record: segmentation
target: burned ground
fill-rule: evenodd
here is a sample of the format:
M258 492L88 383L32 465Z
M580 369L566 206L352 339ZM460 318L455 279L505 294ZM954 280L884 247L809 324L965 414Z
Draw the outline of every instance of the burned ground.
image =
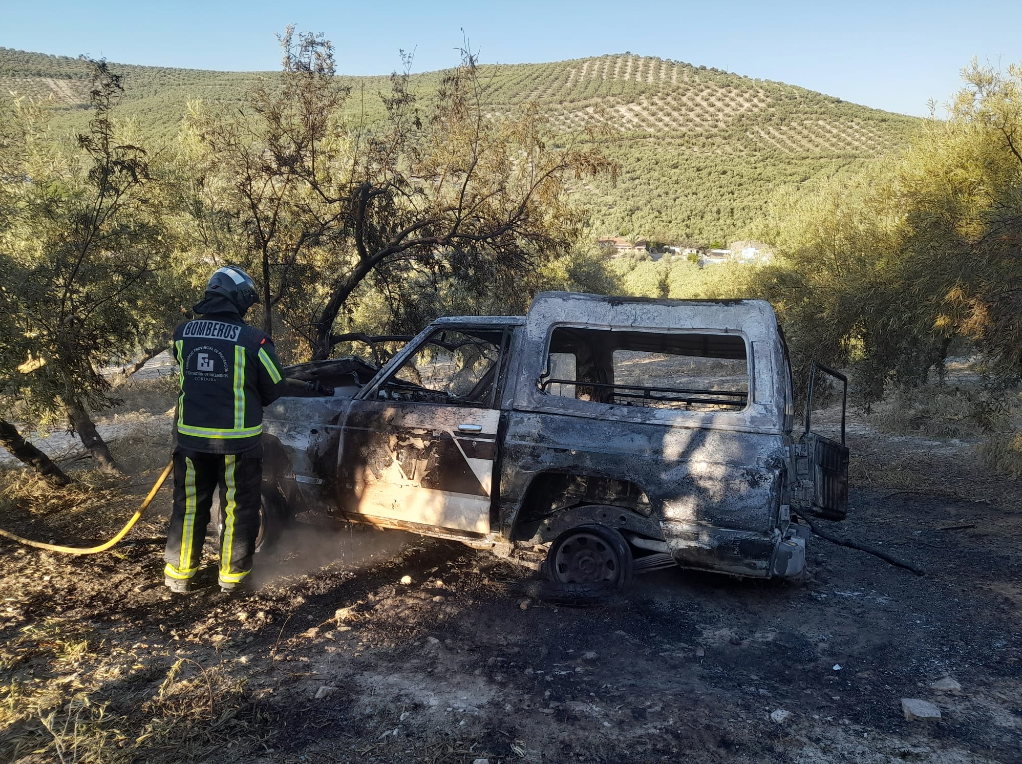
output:
M530 595L534 572L458 544L387 532L301 527L276 552L258 558L259 590L233 599L217 592L210 564L192 597L171 597L160 584L164 518L153 516L108 556L75 559L27 550L6 542L0 547L0 662L3 673L0 761L251 761L608 762L632 761L747 762L1022 762L1022 637L1017 626L1022 597L1018 484L987 475L967 443L875 434L852 427L852 507L841 533L874 543L927 569L921 578L860 552L812 539L807 579L799 583L745 581L675 570L642 575L628 593L583 607L539 601ZM104 503L69 512L12 507L3 525L36 538L85 541L110 535L131 505L107 491ZM900 698L932 700L942 711L940 722L905 721ZM929 684L948 675L961 683L961 692L935 691ZM156 475L151 471L135 478L137 492ZM781 709L791 714L781 723L770 718Z

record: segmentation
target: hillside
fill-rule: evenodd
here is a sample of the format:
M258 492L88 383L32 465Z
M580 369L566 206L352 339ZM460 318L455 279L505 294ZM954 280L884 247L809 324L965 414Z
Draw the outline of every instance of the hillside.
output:
M596 231L663 240L705 243L735 239L760 213L775 188L851 169L902 143L918 120L857 105L786 84L760 80L668 60L626 54L543 64L482 66L487 108L507 113L529 101L539 104L556 128L566 134L579 129L588 118L607 122L617 129L617 137L606 145L609 152L623 168L616 187L602 181L578 189L579 198L592 206ZM248 87L269 73L237 73L111 64L124 78L126 93L120 115L137 119L143 134L165 144L174 138L188 99L241 102ZM71 128L84 125L89 80L86 67L76 59L0 48L0 94L11 92L52 100L57 126ZM354 87L349 109L374 117L382 113L377 93L388 88L387 77L341 78ZM413 90L425 97L437 86L437 72L414 76Z

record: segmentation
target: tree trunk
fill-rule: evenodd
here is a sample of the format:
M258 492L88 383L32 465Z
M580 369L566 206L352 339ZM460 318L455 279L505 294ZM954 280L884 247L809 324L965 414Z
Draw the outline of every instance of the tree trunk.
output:
M77 432L85 447L95 461L98 469L103 472L110 474L120 473L120 469L116 463L107 445L99 433L87 410L80 403L73 403L68 408L69 418L73 429Z
M375 266L372 261L362 260L352 273L339 285L334 289L316 324L316 342L311 360L315 361L328 359L332 353L333 345L331 339L334 324L342 306L354 290Z
M0 419L0 444L17 459L40 475L46 482L55 487L64 487L71 483L70 479L46 454L24 439L15 426L7 421Z

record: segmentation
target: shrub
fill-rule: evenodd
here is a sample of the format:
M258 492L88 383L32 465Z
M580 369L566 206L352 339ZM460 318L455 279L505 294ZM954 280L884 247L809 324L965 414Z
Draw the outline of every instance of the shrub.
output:
M1000 432L991 434L984 440L979 449L982 460L988 467L997 472L1017 479L1022 477L1022 432Z
M943 438L964 438L980 436L984 430L983 423L981 394L976 391L930 385L915 387L896 387L880 402L872 406L867 420L877 429L891 433L912 434Z

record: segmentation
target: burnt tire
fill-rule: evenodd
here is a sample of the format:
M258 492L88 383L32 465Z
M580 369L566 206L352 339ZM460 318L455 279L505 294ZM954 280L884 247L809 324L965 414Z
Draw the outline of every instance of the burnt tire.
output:
M591 595L602 595L621 590L630 585L633 575L633 562L630 548L619 532L606 526L594 523L578 526L561 533L550 547L544 567L549 582L548 593L579 597Z
M271 491L264 491L261 495L259 514L259 525L255 542L255 553L269 551L278 542L293 519L283 499ZM224 526L222 519L217 523L217 547L221 544Z
M285 502L275 491L262 491L259 515L260 522L255 544L255 549L257 553L271 550L274 546L280 540L288 526L292 522L292 518Z

